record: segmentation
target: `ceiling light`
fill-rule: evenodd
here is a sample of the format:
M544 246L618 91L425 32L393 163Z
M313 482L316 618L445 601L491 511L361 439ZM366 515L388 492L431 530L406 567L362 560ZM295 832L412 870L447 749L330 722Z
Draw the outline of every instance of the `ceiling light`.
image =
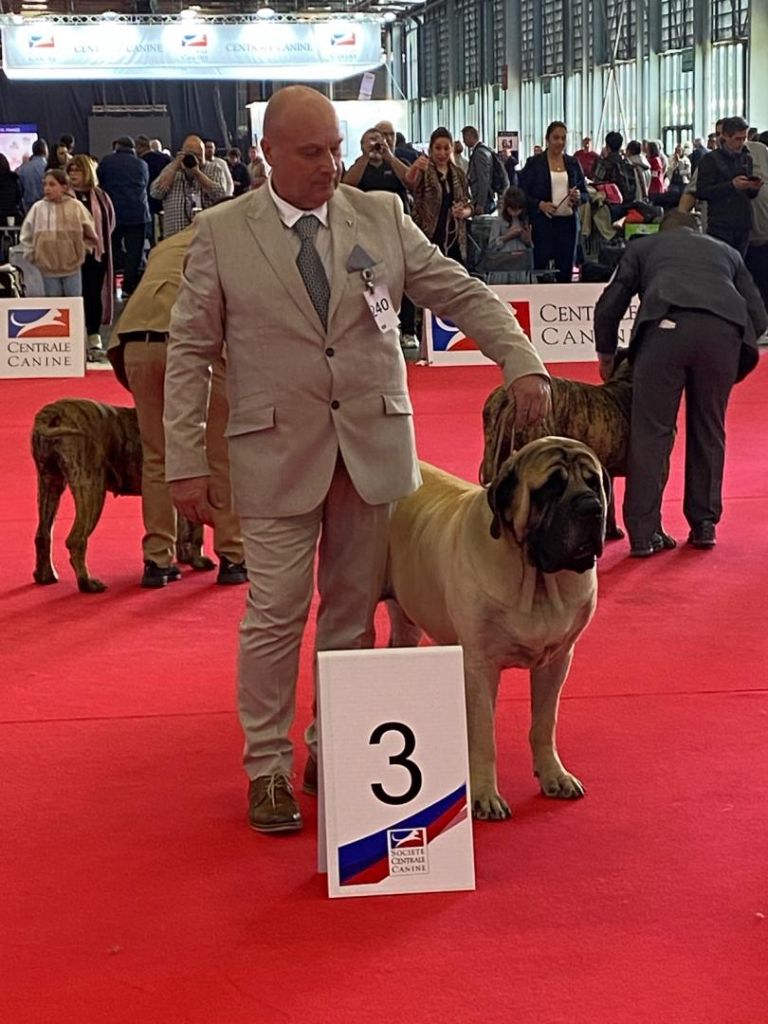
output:
M117 12L110 10L108 10L101 13L101 18L104 20L114 20L118 18Z
M382 17L382 21L390 24L396 21L397 15L393 12L388 10Z
M198 9L192 7L183 9L179 13L179 19L186 21L190 21L195 20L198 14Z
M263 19L268 19L276 17L276 11L269 7L264 7L256 10L256 17Z

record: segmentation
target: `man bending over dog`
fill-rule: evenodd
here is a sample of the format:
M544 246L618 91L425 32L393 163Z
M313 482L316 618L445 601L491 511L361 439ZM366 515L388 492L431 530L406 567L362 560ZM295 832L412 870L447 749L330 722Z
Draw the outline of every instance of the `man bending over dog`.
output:
M549 409L549 379L543 365L507 306L451 259L445 259L405 214L398 196L339 185L342 139L334 106L315 90L293 85L274 93L265 112L262 149L273 171L266 187L198 215L172 320L166 381L167 474L178 510L202 522L213 514L204 438L209 367L227 345L228 434L235 506L241 517L250 585L247 610L240 634L239 707L244 732L250 827L262 832L292 831L303 826L292 786L293 752L290 738L300 643L312 596L315 555L319 540L317 650L356 649L373 646L373 614L383 589L391 503L419 487L412 418L397 314L403 295L458 322L503 369L505 381L514 394L520 425L543 418ZM314 727L306 739L315 750Z

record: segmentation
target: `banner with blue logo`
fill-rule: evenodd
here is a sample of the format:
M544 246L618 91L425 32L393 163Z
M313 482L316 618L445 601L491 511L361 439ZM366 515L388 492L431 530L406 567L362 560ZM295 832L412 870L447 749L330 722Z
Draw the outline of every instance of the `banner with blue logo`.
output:
M594 307L606 285L586 284L542 284L495 286L490 288L514 313L522 330L532 342L544 363L597 361L594 343ZM493 364L483 355L471 334L471 324L466 332L451 321L425 310L424 316L429 360L436 365L466 365ZM627 346L639 303L636 299L630 306L620 326L619 344Z
M321 740L321 792L318 833L320 869L328 873L329 896L377 895L474 889L474 871L462 652L460 647L427 647L423 648L362 651L324 652L318 655L318 717Z
M64 79L233 79L252 80L277 79L281 81L340 80L376 67L381 63L382 47L380 23L374 20L285 22L257 21L239 25L221 24L206 20L160 24L106 20L100 24L54 24L36 20L19 25L2 26L3 69L9 79L41 80Z
M0 299L0 378L63 377L81 377L85 375L85 344L83 303L81 298L26 298L26 299Z

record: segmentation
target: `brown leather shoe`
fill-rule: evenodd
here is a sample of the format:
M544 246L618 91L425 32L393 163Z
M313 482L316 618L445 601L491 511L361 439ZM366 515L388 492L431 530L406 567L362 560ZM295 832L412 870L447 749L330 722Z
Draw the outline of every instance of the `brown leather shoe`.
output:
M314 755L310 751L304 770L302 786L303 791L309 795L316 796L318 792L318 768L317 761Z
M297 831L302 828L302 820L299 808L293 794L293 788L286 774L277 773L271 776L259 777L250 781L248 795L248 821L251 828L257 831L264 832Z

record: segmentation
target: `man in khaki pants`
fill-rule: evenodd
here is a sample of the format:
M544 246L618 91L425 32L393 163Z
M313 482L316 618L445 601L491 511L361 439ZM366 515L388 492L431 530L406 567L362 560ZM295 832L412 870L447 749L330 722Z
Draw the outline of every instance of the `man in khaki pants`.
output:
M126 306L112 334L108 354L119 380L133 395L138 417L143 452L142 509L145 531L143 542L144 571L140 584L146 588L162 587L182 577L179 568L173 562L176 539L176 514L165 479L165 445L163 425L164 391L168 331L171 313L180 280L184 256L194 230L190 227L155 246L142 280ZM214 363L208 411L206 444L216 496L213 519L214 549L220 561L217 584L238 584L247 582L240 523L231 506L227 444L224 433L228 416L223 360Z

